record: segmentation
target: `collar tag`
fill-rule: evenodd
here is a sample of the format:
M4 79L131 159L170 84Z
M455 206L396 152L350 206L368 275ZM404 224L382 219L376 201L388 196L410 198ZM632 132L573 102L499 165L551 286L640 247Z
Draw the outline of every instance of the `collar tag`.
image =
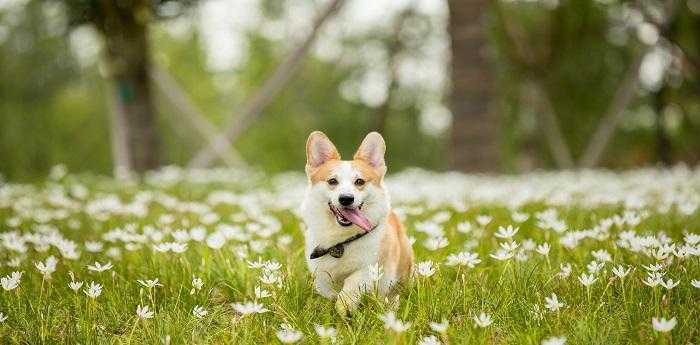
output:
M340 244L334 246L328 249L328 253L333 257L336 258L340 258L343 256L344 252L344 246L341 242Z

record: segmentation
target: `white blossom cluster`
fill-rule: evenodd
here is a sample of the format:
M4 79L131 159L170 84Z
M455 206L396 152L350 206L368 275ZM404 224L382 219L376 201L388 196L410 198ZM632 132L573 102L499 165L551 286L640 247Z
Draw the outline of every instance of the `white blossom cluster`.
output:
M295 216L307 181L300 174L282 174L269 179L256 172L237 170L208 170L190 171L171 167L149 174L142 185L127 181L99 180L87 185L58 167L45 183L34 185L7 183L0 185L0 280L3 294L41 293L59 277L71 277L59 289L97 305L115 290L128 294L137 291L141 302L130 307L135 325L158 319L163 307L157 303L162 291L175 284L195 302L181 306L194 320L215 317L208 299L217 289L209 274L208 261L222 259L229 266L236 265L249 284L225 304L229 312L241 318L262 314L279 316L279 298L284 298L289 276L288 263L273 255L301 245L294 232L305 229ZM605 284L635 284L667 299L673 289L700 288L700 278L686 272L696 272L700 250L700 232L683 226L687 220L698 215L700 202L700 170L680 167L669 170L645 169L620 173L597 171L549 173L542 172L516 176L481 176L409 170L387 178L395 210L405 222L417 256L413 274L419 287L435 283L446 273L468 274L484 268L506 271L515 264L536 263L549 275L549 281L568 282L590 299L592 291ZM121 285L131 270L125 259L133 255L153 256L180 263L197 258L186 281L175 282L154 272L129 278L128 286ZM529 309L533 322L540 322L550 315L558 316L575 304L566 289L543 291L541 296ZM339 336L336 328L315 324L316 335L302 333L301 327L281 317L276 337L285 344L316 336L334 342ZM390 310L378 316L389 333L402 334L419 323L396 312L398 300L388 303ZM507 321L486 306L481 310L472 310L468 320L477 329L487 329ZM451 315L430 323L431 333L419 339L420 344L437 344L446 340ZM647 325L661 334L675 329L679 319L659 308L659 313ZM585 226L572 223L567 213L574 209L589 211L604 208L609 212L588 218ZM682 227L682 231L669 231L656 224L659 215L672 219ZM374 265L367 272L375 281L385 273L382 266ZM566 336L554 334L541 343L565 344ZM579 249L585 255L577 262L565 253ZM0 323L14 317L8 310L0 311ZM186 185L188 193L176 191ZM27 287L27 280L40 283ZM489 204L499 212L482 207Z

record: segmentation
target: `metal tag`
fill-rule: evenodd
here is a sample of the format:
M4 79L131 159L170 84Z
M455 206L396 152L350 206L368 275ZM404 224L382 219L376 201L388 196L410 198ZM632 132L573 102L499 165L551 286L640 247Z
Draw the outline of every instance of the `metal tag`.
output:
M340 258L343 256L344 252L344 245L340 244L329 248L328 252L332 257L336 258Z

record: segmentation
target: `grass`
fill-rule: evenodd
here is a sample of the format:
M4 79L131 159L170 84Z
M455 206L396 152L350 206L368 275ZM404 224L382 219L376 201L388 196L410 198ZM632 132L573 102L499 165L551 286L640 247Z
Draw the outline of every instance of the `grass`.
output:
M267 178L258 176L223 180L194 181L180 180L163 183L126 183L96 177L58 174L35 186L10 184L0 187L1 277L16 271L25 271L18 288L0 291L0 311L8 318L0 324L1 343L44 344L78 343L143 344L246 344L279 343L276 333L284 322L303 333L302 343L324 343L314 332L314 324L337 328L337 344L391 343L412 345L430 334L449 344L538 344L551 336L566 336L568 344L685 344L699 342L700 290L689 283L700 276L698 256L658 260L650 256L654 246L636 252L615 243L626 230L639 236L668 237L680 248L685 234L700 229L700 212L682 213L675 207L665 210L625 208L621 203L579 204L573 203L554 204L534 198L516 207L530 218L520 224L511 219L514 209L497 202L468 202L465 207L422 201L396 202L415 241L416 261L434 261L438 271L430 277L416 275L412 284L402 287L396 317L412 324L406 332L400 334L386 329L380 318L391 306L377 296L367 295L357 313L347 320L336 315L333 303L314 293L312 279L305 267L302 229L291 202L281 206L280 195ZM220 249L209 248L206 241L189 240L185 253L154 251L153 243L173 241L175 232L201 226L210 234L224 230L222 223L240 230L240 239L229 238ZM523 249L531 239L538 244L548 242L552 247L548 257L526 249L527 260L498 261L489 257L504 241L492 236L500 226L519 226L515 239ZM591 251L605 249L611 258L596 275L597 280L588 290L576 279L595 258ZM646 265L660 262L667 278L681 281L674 289L645 286ZM280 285L260 283L261 270L248 264L258 258L280 262ZM255 286L267 289L273 296L257 299L269 312L245 315L235 312L230 303L256 300ZM423 244L429 235L416 230L427 223L438 225L449 243L446 247L431 251ZM464 250L477 253L482 261L473 268L445 265L446 256ZM596 238L582 238L574 248L567 248L559 241L573 230L597 229ZM566 223L566 232L560 233L546 228L541 221L547 210L555 210L557 219ZM46 278L33 265L53 254L59 261L55 272ZM668 333L654 331L652 317L676 317L678 324ZM67 260L58 249L59 238L74 241L81 256ZM639 225L629 219L600 230L601 224L626 212L642 215ZM566 307L554 313L544 308L545 298L554 292ZM91 281L104 285L101 295L93 300L82 292ZM483 312L492 316L493 324L485 328L476 327L473 317ZM620 263L633 269L624 280L615 277L610 270ZM137 305L148 305L155 313L153 318L142 320L136 316ZM439 334L429 328L429 322L450 321L446 333ZM103 272L89 271L87 264L113 262L113 268ZM70 271L85 285L76 293L68 287ZM147 289L136 280L158 278L162 286ZM85 241L101 241L104 249L94 252L86 251ZM572 274L565 278L557 276L562 263L572 264ZM191 314L195 305L203 306L209 313L200 319ZM469 233L458 232L458 224L467 221L473 225ZM192 276L203 279L203 289L193 291ZM476 224L479 215L489 215L493 219L484 226ZM13 245L12 238L27 246L24 254ZM680 187L698 189L695 179ZM131 236L111 236L118 229Z

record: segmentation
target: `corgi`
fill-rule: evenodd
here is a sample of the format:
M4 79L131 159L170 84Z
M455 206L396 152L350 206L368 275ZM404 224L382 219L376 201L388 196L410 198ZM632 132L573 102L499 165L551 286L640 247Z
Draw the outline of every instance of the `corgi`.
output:
M405 230L397 215L391 209L389 195L384 183L384 177L387 170L384 157L386 148L383 137L378 132L371 132L364 139L351 160L342 160L335 146L324 133L315 130L308 138L306 145L307 162L305 168L308 179L308 185L301 208L301 216L306 226L305 237L305 251L308 268L313 276L315 292L325 297L336 300L335 307L339 314L346 315L357 309L362 293L376 289L383 297L393 293L397 284L404 282L410 277L413 266L413 251ZM376 273L378 267L383 274Z

